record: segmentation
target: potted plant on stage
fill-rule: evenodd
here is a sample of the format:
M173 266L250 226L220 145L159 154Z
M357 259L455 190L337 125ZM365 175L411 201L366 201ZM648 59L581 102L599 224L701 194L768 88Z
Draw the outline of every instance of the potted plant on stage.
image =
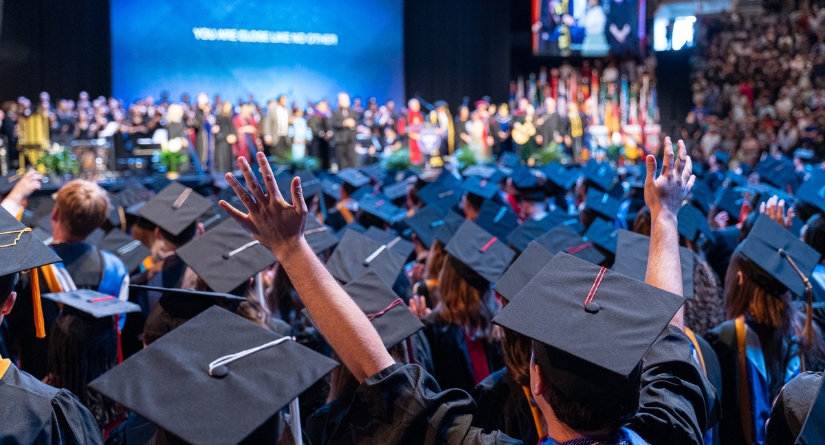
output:
M55 143L47 150L43 152L41 156L37 161L38 171L45 176L44 182L49 182L57 184L67 181L79 174L79 163L76 157L70 150Z
M187 161L187 157L183 147L181 138L173 138L163 145L159 156L160 162L166 169L166 175L168 179L175 180L180 177L179 168L181 164Z

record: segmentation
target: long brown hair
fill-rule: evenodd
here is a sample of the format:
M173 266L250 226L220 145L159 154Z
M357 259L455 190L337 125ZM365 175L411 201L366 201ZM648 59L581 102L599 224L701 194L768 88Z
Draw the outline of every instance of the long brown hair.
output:
M446 254L439 280L438 287L440 300L434 311L438 313L444 321L461 326L474 337L485 337L489 338L495 336L497 330L493 330L492 319L494 315L494 301L488 284L484 287L472 284L458 271L453 263L457 261Z
M508 374L513 381L522 386L529 387L530 383L530 373L529 366L531 361L532 351L532 339L508 328L501 327L501 342L503 357ZM504 307L508 302L506 299L502 298L502 303Z

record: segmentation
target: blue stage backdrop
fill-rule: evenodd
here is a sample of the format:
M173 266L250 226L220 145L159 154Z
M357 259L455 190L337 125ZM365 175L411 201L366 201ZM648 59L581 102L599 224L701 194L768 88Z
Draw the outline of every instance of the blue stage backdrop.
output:
M156 97L165 90L174 101L187 92L193 99L201 91L233 101L252 93L260 103L283 93L303 106L306 102L324 97L332 99L340 90L364 97L375 96L382 102L387 96L399 101L404 99L403 23L403 0L144 0L111 0L113 94L129 102L148 95Z

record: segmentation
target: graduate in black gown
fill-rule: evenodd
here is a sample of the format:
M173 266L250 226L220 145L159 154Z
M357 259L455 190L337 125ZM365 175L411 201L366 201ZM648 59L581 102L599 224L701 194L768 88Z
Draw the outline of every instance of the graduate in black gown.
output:
M212 128L215 144L213 162L213 170L219 172L228 172L234 170L235 166L232 154L232 145L238 141L233 122L232 105L230 102L224 102L221 107L221 111L216 117L215 124Z
M26 372L20 370L7 358L0 357L0 398L3 402L0 408L0 440L4 443L37 444L102 444L99 426L92 415L70 391L46 385ZM30 231L4 210L0 210L1 243L0 254L0 322L11 312L18 297L14 290L21 272L60 261L59 257L49 249Z

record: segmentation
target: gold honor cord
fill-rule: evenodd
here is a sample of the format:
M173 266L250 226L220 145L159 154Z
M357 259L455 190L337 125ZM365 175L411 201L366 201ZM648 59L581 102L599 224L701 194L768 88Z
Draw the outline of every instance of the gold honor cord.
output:
M0 232L0 235L4 235L15 234L17 235L13 242L8 244L0 245L0 248L4 248L11 247L15 246L23 235L23 233L32 232L32 228L23 228L25 229L2 232Z

